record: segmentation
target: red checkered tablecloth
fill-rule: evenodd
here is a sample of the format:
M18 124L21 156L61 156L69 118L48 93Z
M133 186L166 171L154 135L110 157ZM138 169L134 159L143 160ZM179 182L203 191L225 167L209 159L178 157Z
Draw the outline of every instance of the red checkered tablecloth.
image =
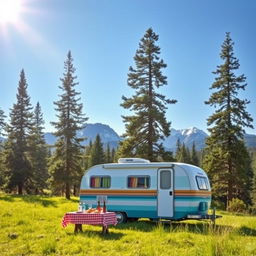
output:
M116 214L113 212L99 213L91 213L73 212L69 212L65 214L62 220L62 226L65 227L69 224L78 224L97 225L101 225L105 227L106 227L109 225L116 225L117 223L117 221Z

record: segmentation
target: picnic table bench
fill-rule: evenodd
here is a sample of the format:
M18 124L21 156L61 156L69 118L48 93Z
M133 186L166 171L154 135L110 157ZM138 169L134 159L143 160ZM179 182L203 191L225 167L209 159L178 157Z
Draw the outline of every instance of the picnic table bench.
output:
M64 216L62 220L62 226L65 227L69 224L75 224L75 227L74 232L76 233L80 231L81 233L82 231L82 226L83 224L90 225L101 225L102 227L102 233L105 234L109 233L108 226L111 225L115 225L117 224L117 220L116 215L114 212L96 213L76 212L67 212Z

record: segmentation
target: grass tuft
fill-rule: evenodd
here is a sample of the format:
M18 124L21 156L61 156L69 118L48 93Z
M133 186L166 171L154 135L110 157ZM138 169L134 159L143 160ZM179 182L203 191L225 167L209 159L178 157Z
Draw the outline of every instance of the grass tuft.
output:
M18 234L14 233L9 233L8 236L10 239L17 239L18 238Z
M43 241L42 246L42 254L44 255L48 255L52 254L56 252L56 245L57 245L55 240L51 239L47 239L49 240Z

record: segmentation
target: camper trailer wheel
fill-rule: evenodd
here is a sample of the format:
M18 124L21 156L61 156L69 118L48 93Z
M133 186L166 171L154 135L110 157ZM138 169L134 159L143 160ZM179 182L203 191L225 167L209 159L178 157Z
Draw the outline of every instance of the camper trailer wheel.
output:
M125 223L126 223L127 219L127 217L126 213L122 212L116 212L116 215L118 224Z

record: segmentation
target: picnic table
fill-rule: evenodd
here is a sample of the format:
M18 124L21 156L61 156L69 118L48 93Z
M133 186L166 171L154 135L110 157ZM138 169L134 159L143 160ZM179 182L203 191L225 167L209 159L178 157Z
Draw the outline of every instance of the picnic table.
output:
M65 227L69 224L75 224L75 227L74 232L76 233L80 231L82 232L82 224L91 225L101 225L103 234L105 234L109 232L108 227L110 225L115 225L117 224L117 220L116 215L114 212L91 213L81 212L67 212L64 216L62 220L62 226Z

